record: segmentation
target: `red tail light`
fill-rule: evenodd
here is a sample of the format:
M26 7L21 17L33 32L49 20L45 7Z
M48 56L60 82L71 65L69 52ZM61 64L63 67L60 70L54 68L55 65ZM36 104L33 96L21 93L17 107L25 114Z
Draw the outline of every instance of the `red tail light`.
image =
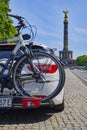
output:
M36 65L37 68L41 71L45 73L55 73L56 72L58 67L56 66L58 65L52 64L42 64L40 65ZM31 71L31 67L29 66L26 67Z
M45 73L55 73L57 69L57 67L54 63L53 65L51 64L44 64L40 65L40 66L39 70Z
M30 108L28 107L32 108L31 107L35 108L40 106L40 98L34 98L36 97L32 98L26 98L22 99L22 104L23 108Z

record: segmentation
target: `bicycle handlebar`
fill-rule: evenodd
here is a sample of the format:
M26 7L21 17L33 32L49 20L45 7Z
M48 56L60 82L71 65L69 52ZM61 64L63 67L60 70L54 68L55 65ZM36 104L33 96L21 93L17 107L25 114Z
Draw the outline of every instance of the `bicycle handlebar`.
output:
M16 15L11 14L7 14L8 16L13 17L17 19L19 21L23 19L23 17Z
M20 33L20 30L21 28L27 28L28 27L28 29L30 29L30 33L31 35L29 35L29 39L30 39L30 37L31 37L31 40L33 40L35 38L36 35L36 33L34 34L32 29L32 27L34 27L36 29L36 27L35 26L31 26L30 23L25 18L21 16L18 16L19 15L7 14L7 16L10 16L10 17L16 18L19 22L18 23L20 25L16 26L16 28L18 32L18 35ZM25 40L25 37L24 37ZM27 25L28 24L28 26ZM32 36L31 36L32 35ZM28 39L28 38L27 39Z
M10 14L6 14L9 16L15 18L20 22L18 23L22 26L19 26L19 31L21 27L25 26L25 23L23 19L25 19L21 16Z

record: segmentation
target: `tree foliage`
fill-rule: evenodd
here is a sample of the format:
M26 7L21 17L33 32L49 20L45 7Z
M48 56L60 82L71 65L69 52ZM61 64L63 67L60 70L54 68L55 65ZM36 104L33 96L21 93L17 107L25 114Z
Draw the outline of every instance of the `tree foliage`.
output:
M0 41L3 40L13 37L16 32L16 30L14 26L13 25L12 26L13 22L10 17L7 16L7 13L11 12L11 9L9 7L9 1L11 0L0 0Z
M78 65L87 65L87 55L84 55L82 56L77 57L77 60L76 58Z

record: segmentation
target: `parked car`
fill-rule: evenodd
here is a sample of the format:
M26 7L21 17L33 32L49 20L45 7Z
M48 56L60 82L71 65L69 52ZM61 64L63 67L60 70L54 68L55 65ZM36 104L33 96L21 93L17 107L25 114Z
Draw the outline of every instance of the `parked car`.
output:
M54 98L47 102L40 104L42 106L51 106L56 109L60 111L64 109L64 86L63 88L59 94ZM0 47L0 60L1 62L5 62L10 56L11 52L15 46L15 44L1 44ZM32 48L35 52L35 50L39 50L39 49L43 51L45 51L54 55L55 55L54 49L55 51L55 49L50 48L43 44L40 44L34 43L34 46ZM21 54L20 51L17 55L17 57L20 57ZM7 90L5 91L9 93L9 91Z

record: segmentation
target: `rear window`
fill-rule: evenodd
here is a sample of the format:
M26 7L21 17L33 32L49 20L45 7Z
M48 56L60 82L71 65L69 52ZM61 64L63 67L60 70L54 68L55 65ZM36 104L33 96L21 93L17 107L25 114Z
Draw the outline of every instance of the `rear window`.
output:
M7 44L9 45L0 45L0 59L3 58L9 58L11 54L13 49L14 49L15 45L16 44L9 44L11 45ZM32 46L32 50L40 50L47 51L42 47L37 45L33 45L35 46ZM17 56L20 56L22 54L19 52L18 51ZM28 48L28 45L27 46Z
M15 45L16 44L4 44L0 45L0 59L3 58L9 58L11 54L13 49L14 49ZM32 45L32 50L37 51L37 50L41 50L52 54L53 53L55 52L51 49L49 48L44 48L43 46L35 45L33 47ZM20 56L22 54L19 52L18 51L17 56ZM28 48L28 45L27 46Z

